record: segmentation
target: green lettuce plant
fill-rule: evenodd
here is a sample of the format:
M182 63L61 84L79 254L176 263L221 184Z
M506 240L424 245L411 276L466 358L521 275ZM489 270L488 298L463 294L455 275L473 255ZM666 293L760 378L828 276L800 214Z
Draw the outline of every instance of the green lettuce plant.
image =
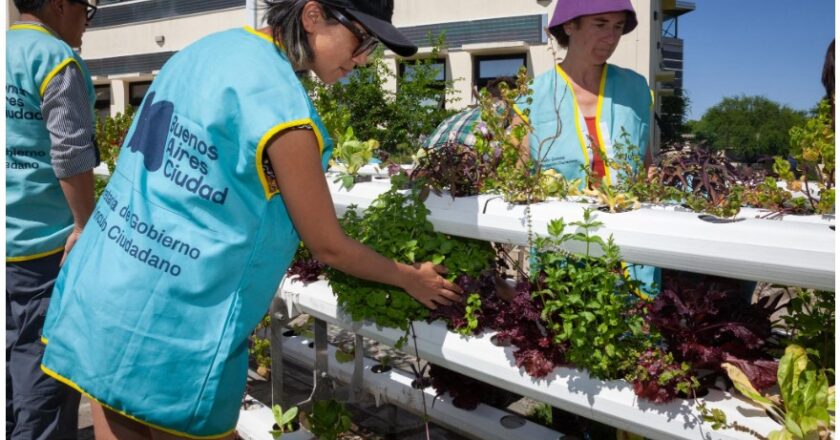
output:
M284 412L280 405L273 405L272 411L276 425L279 429L273 429L268 432L276 439L281 438L283 433L289 433L296 430L294 424L298 416L298 407L293 407Z
M317 401L313 404L312 412L306 417L309 431L320 440L335 440L343 433L349 431L352 425L351 414L343 404L333 399Z
M378 141L371 139L365 141L361 141L356 138L352 127L348 127L342 136L336 140L336 144L333 151L333 159L332 168L339 172L338 176L335 180L336 183L341 182L342 187L349 190L354 184L359 171L361 167L370 162L374 153L379 147Z
M734 365L727 363L722 364L737 390L751 401L755 405L765 410L770 417L783 427L774 431L767 436L768 440L820 440L830 438L835 426L835 387L829 385L825 370L817 368L809 359L805 349L797 345L789 345L779 363L778 373L779 395L763 395L755 389L741 370ZM732 426L720 410L703 411L703 419L713 423L714 430Z

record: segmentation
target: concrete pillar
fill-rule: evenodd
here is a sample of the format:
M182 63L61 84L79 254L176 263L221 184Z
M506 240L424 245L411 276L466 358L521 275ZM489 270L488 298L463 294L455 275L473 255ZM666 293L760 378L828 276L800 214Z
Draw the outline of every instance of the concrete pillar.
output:
M387 92L396 93L397 89L397 77L399 72L397 58L384 58L384 62L391 75L387 77L383 85L383 87Z
M124 80L116 79L111 81L111 106L110 113L112 117L117 115L119 113L123 113L126 111L128 98L128 82Z
M448 67L449 73L448 77L454 80L453 85L454 89L452 93L449 97L458 99L449 105L453 109L457 110L462 109L473 103L472 93L471 92L473 85L473 66L472 53L465 51L450 51L448 55Z

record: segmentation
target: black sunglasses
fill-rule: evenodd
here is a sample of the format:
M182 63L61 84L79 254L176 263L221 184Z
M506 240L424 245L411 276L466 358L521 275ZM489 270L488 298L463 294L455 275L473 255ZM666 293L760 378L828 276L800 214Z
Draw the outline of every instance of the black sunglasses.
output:
M328 12L333 16L344 26L353 33L360 43L354 51L352 56L355 57L359 56L363 54L370 55L378 45L379 41L373 34L368 33L364 33L349 19L343 14L336 9L332 9Z
M83 5L86 7L86 19L88 22L92 20L98 10L97 6L91 4L84 0L70 0L71 2Z

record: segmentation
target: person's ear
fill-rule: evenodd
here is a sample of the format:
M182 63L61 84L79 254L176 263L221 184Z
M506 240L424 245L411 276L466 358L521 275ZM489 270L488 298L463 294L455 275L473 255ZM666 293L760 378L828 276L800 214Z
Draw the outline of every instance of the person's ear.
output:
M572 32L570 32L571 30L576 28L576 20L572 20L568 22L567 22L562 25L563 29L566 34L567 35L571 35Z
M319 3L310 0L304 7L301 13L301 21L305 31L309 33L313 32L316 27L323 17L323 10Z
M65 0L48 0L44 6L42 10L50 14L59 16L63 14L66 8Z

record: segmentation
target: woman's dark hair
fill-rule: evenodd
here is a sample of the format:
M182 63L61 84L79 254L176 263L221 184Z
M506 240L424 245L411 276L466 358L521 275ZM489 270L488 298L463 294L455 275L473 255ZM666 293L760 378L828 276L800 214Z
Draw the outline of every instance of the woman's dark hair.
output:
M506 84L509 90L516 87L516 78L509 76L503 76L494 79L488 82L486 86L487 92L492 96L497 99L502 99L501 85L502 83Z
M307 33L303 26L302 15L304 7L310 0L263 0L267 11L265 16L267 25L271 27L274 40L282 45L288 58L295 68L305 65L312 61L313 57L312 49L309 43ZM330 21L337 21L332 17L329 6L320 4L324 10L326 19Z
M25 13L36 12L42 8L46 4L48 0L14 0L14 4L20 13Z
M564 28L564 24L559 25L549 28L548 31L555 39L560 47L564 48L568 48L569 42L569 35L565 32ZM579 17L574 18L570 21L573 22L577 25L579 25Z
M833 98L835 93L835 79L834 56L835 40L832 40L826 52L822 73L822 83L826 92L826 99L827 99L833 102Z

